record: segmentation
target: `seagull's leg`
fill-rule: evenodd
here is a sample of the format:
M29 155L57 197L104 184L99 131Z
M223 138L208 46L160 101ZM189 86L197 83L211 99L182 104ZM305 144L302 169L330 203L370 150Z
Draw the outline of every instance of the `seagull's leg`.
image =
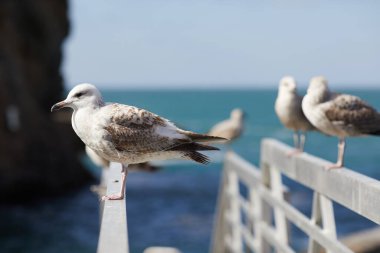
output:
M338 148L338 158L336 163L328 166L326 167L328 170L342 168L344 165L344 160L343 162L344 157L345 147L345 138L341 138L339 139Z
M287 153L287 157L290 157L296 155L300 153L302 153L301 144L301 140L302 140L300 131L294 131L293 136L294 145L295 149Z
M304 152L304 148L306 137L306 131L302 132L301 130L300 135L300 144L299 148L301 152Z
M115 194L103 196L102 199L103 200L119 200L124 199L125 192L126 180L128 173L128 165L122 164L122 169L121 174L122 172L121 179L121 188L119 194Z
M299 135L299 131L294 131L293 136L294 145L295 149L299 149L299 143L300 145L299 140L300 142Z

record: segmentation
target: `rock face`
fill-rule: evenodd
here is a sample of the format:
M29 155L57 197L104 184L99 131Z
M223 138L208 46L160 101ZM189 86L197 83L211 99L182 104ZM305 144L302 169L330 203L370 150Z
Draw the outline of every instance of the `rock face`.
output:
M63 81L60 72L60 67L62 56L62 44L69 31L69 24L67 14L68 7L66 0L0 0L0 7L0 201L7 200L21 200L31 197L48 195L66 191L71 187L77 186L89 179L89 175L79 163L78 156L79 142L67 123L54 122L50 113L50 107L56 102L62 99Z

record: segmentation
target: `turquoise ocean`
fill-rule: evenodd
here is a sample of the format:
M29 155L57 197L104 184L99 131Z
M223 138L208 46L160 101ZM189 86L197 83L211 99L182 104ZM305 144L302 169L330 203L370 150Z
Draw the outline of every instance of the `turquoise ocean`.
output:
M160 163L164 169L156 173L130 173L127 182L127 206L130 249L132 253L140 253L148 246L169 246L178 247L183 253L203 253L208 252L211 236L223 157L227 148L220 146L223 151L210 153L213 163L205 167L194 163L172 161ZM292 145L292 133L281 125L274 112L273 106L277 93L276 89L249 90L104 90L103 95L106 101L119 102L144 108L170 119L180 127L197 132L205 132L216 123L228 117L231 110L237 107L242 108L247 114L244 135L232 145L233 150L256 166L259 162L261 138L274 138ZM52 200L48 199L22 205L0 206L0 252L21 252L34 253L95 252L99 230L99 201L87 185L78 191L69 191L67 195ZM380 138L376 137L348 138L345 161L347 167L376 179L380 179ZM363 229L374 227L376 225L339 205L334 204L338 235L342 237ZM305 150L310 153L328 160L335 162L337 153L337 139L313 132L308 135ZM311 191L297 184L285 180L291 191L291 202L306 215L311 215ZM358 95L380 110L380 90L355 90L340 90L340 91ZM307 246L307 239L301 231L293 228L292 243L299 252ZM83 161L90 170L99 175L99 170L84 156Z

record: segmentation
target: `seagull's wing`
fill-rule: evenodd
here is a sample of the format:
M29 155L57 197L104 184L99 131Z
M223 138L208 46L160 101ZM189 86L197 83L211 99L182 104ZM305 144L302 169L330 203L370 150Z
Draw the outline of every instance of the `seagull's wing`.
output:
M329 104L326 111L326 115L329 120L335 125L340 127L354 134L360 135L361 134L380 134L380 116L378 112L372 107L358 97L350 95L344 94L335 94L333 99L328 102Z
M304 97L297 94L297 100L296 112L295 112L300 124L301 124L301 130L305 131L312 131L316 130L316 128L307 118L304 113L302 109L302 101Z
M134 153L147 153L168 150L185 143L190 143L191 139L185 135L178 132L176 127L169 121L151 112L131 106L119 104L110 104L108 109L111 116L109 121L104 128L108 132L108 137L112 142L117 150Z

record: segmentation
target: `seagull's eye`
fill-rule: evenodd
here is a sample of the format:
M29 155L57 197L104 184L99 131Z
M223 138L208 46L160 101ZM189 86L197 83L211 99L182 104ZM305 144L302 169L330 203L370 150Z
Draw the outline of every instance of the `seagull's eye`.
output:
M85 94L83 92L79 92L75 94L74 97L79 98Z

